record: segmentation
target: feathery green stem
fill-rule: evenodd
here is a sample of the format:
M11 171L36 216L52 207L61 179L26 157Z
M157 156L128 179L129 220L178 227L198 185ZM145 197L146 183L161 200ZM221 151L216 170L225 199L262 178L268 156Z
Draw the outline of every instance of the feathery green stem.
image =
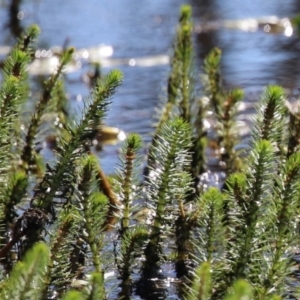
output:
M207 262L203 262L201 265L196 268L193 280L192 281L191 287L188 287L188 289L187 296L183 299L188 300L205 300L210 298L212 286L211 285L211 275L210 264Z
M190 162L190 155L187 150L191 146L190 131L190 127L182 119L178 118L168 122L162 127L162 131L160 136L156 142L156 147L152 149L154 156L156 159L156 168L151 170L152 174L148 177L147 193L150 197L149 201L155 208L156 213L150 235L150 240L146 247L145 252L146 259L143 271L143 277L148 278L154 276L158 268L161 252L160 248L162 228L166 226L166 208L173 203L172 202L180 192L185 193L186 190L176 190L181 176L181 172L186 168Z
M113 93L122 80L122 74L118 71L111 71L108 75L98 82L94 89L92 102L85 109L83 117L77 127L73 130L69 129L70 133L70 139L61 146L59 160L54 169L50 168L36 190L34 196L31 201L32 205L40 207L50 212L55 217L51 212L53 208L51 208L53 199L57 194L59 192L65 201L69 201L69 193L72 193L72 183L75 179L73 174L76 165L74 163L85 151L86 146L91 144L90 136L92 125L104 117L108 104L108 99Z
M35 156L34 145L34 140L36 136L38 128L40 124L42 116L48 104L51 99L51 95L54 88L63 70L67 63L69 63L71 59L74 52L74 48L69 48L64 54L61 59L60 64L55 74L52 75L45 85L45 89L41 97L36 106L34 114L32 116L27 132L25 139L25 146L22 153L21 157L24 169L28 171L28 166L33 165L35 163L33 160Z
M49 251L47 247L44 243L39 243L34 246L34 248L27 252L22 262L18 262L14 268L9 278L1 288L0 291L0 295L1 299L18 299L22 300L31 299L41 299L41 292L43 284L43 275L46 270L47 261L49 257ZM33 290L33 286L35 287Z
M135 134L129 134L122 149L122 154L121 161L124 166L120 171L119 174L121 182L121 187L122 191L121 196L121 200L124 207L122 210L121 225L121 235L129 228L130 224L130 213L131 215L133 197L135 193L133 185L137 185L138 184L134 168L134 165L136 165L137 154L141 147L141 139L139 135Z

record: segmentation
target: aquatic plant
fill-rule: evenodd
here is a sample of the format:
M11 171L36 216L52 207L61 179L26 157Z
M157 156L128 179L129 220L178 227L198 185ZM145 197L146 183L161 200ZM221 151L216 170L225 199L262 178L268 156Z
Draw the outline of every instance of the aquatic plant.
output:
M171 264L179 286L177 292L182 299L258 299L263 300L299 297L299 289L292 284L295 251L299 245L300 153L299 122L300 110L288 111L284 89L277 86L267 86L257 105L257 113L248 147L240 158L235 149L238 137L235 127L235 117L237 106L243 95L241 90L226 91L222 85L220 72L221 50L213 49L204 60L201 96L196 93L193 61L191 7L182 6L173 51L166 103L151 144L146 175L142 175L141 137L134 133L128 135L121 148L116 174L110 178L101 169L98 156L91 151L96 125L103 122L111 97L123 79L120 71L112 71L94 81L90 98L86 99L82 115L75 123L68 113L62 75L64 67L72 57L73 49L66 49L57 72L46 81L32 114L24 120L21 107L30 99L27 66L31 59L31 47L39 31L37 26L30 27L20 38L5 61L0 91L0 185L2 192L0 196L0 299L131 299L135 293L146 299L167 298L166 276L163 271L166 264ZM209 166L205 164L206 129L203 124L207 109L213 110L215 138L221 153L220 160L226 163L227 177L222 190L215 187L196 191L200 174ZM55 161L45 163L39 151L44 122L53 114L60 124L56 129ZM105 273L108 268L114 270L114 283L116 287L113 294ZM203 103L203 95L211 100L208 107Z
M186 122L179 118L166 122L161 129L161 136L155 141L156 147L149 150L153 152L156 162L156 167L150 169L149 182L146 186L146 193L148 204L154 211L155 215L150 233L150 238L145 250L145 263L143 267L143 277L150 278L158 276L160 256L162 251L163 237L170 230L168 220L174 218L176 215L175 209L179 209L178 201L183 201L186 197L190 189L191 179L185 171L190 161L190 155L189 150L191 142L190 128Z
M173 52L171 58L171 70L168 79L166 101L162 105L157 126L153 137L152 144L154 146L162 126L167 121L175 117L180 117L190 125L192 131L191 148L192 157L189 170L194 179L194 187L197 188L198 177L205 169L205 147L206 143L205 136L205 130L203 124L205 113L205 107L201 100L196 100L195 85L194 54L192 41L193 25L191 18L192 12L191 7L187 5L182 5L180 12L179 23L177 27L176 35L173 47ZM152 154L150 150L148 160L149 168L152 164ZM192 193L189 198L193 198Z
M120 159L120 164L116 180L115 181L115 191L119 196L121 206L117 215L120 223L119 234L119 242L115 245L116 251L116 256L117 266L119 270L121 282L120 284L121 290L119 294L121 298L129 299L132 292L132 284L131 275L136 264L134 262L134 258L142 255L142 250L145 243L149 236L148 231L143 226L133 225L133 220L132 215L135 210L139 209L139 205L135 201L141 197L142 197L142 191L139 185L139 171L141 159L139 153L142 143L141 137L137 134L129 134L122 148Z
M222 76L220 71L221 51L219 48L213 48L204 60L203 68L202 81L204 89L204 95L207 97L216 122L215 128L217 149L220 154L220 160L221 164L228 174L239 171L241 167L241 161L235 148L238 142L239 135L236 127L235 120L237 109L240 102L244 96L243 90L237 88L230 91L225 90L222 84Z

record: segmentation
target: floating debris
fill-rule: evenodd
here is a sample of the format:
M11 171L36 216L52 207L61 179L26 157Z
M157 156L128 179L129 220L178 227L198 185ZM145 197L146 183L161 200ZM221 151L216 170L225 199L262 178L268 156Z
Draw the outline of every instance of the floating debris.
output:
M114 127L104 126L105 125L101 126L98 133L96 137L96 140L101 143L110 144L116 144L117 142L124 141L126 137L126 136L125 132L118 128Z
M202 23L196 25L194 29L196 33L206 32L208 31L217 30L221 28L237 30L248 32L255 32L259 30L269 33L283 34L288 37L292 36L295 30L293 24L292 20L288 18L279 18L276 16L265 16L267 17L255 18L251 18L236 20L224 20Z

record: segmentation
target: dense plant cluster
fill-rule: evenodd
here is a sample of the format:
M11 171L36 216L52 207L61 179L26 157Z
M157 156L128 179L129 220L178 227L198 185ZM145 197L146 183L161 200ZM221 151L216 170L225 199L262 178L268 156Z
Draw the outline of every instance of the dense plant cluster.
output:
M197 81L195 76L192 37L191 7L183 5L174 43L166 99L161 108L158 124L151 143L144 178L141 173L142 159L139 153L143 142L137 133L128 134L121 150L117 174L108 179L101 169L98 158L92 151L93 139L98 128L102 124L112 96L122 80L122 74L115 69L94 83L92 94L86 99L81 118L76 122L69 116L62 77L64 68L71 60L74 49L65 49L59 68L44 84L33 113L25 118L22 111L31 96L27 67L32 58L32 45L38 34L38 26L32 26L21 36L4 63L0 93L0 256L1 262L0 299L132 299L136 293L144 299L168 299L168 289L163 269L166 264L174 265L176 292L181 299L223 299L227 300L299 298L297 284L293 284L294 257L299 245L300 167L300 111L287 111L285 91L279 86L267 86L259 101L248 148L242 154L237 151L238 137L236 122L237 108L244 95L241 89L226 90L222 84L220 69L221 49L212 49L203 63L201 92L196 92ZM201 175L209 169L207 156L208 134L204 122L209 111L214 121L214 141L221 169L226 175L222 189L201 186ZM45 125L56 136L55 161L45 163L40 153L40 144L44 137ZM115 282L119 285L112 290L105 275L112 265L115 272Z

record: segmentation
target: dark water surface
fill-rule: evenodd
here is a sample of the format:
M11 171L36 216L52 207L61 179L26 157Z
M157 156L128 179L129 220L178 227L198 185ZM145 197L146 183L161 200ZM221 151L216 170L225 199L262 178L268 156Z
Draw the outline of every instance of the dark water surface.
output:
M290 90L298 89L299 85L299 65L300 43L297 33L289 37L282 33L267 33L262 30L258 30L254 32L244 32L240 30L227 30L222 28L218 30L197 34L196 39L199 58L203 59L204 56L212 47L217 46L223 50L223 72L226 82L231 86L240 86L248 90L261 90L262 87L268 84L278 84ZM195 20L196 24L202 22L223 19L237 19L258 18L266 16L276 16L280 18L288 17L292 17L300 11L300 2L295 0L282 1L278 0L260 1L239 1L190 1L194 8Z

